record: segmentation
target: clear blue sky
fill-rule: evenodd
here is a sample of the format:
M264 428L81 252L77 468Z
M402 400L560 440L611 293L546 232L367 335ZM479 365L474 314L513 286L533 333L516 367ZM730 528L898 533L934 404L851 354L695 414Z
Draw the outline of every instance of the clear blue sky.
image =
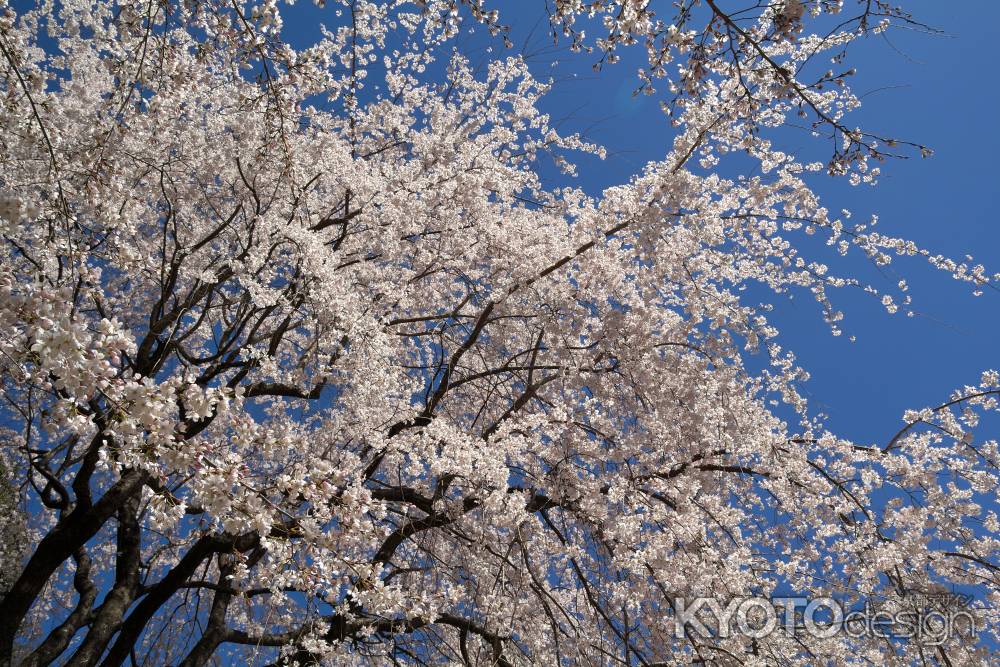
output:
M868 129L930 146L936 152L932 158L888 162L878 187L851 187L842 181L823 176L814 184L830 210L851 209L856 220L878 213L882 234L908 237L927 249L960 259L970 253L992 273L1000 271L1000 232L995 205L1000 191L1000 135L995 124L1000 116L1000 77L994 69L1000 2L951 3L920 0L902 4L917 18L943 31L941 35L898 30L857 43L849 61L859 69L853 85L864 105L853 117ZM920 260L894 263L893 270L908 280L918 316L890 315L870 297L842 291L835 301L846 314L843 337L832 338L814 302L806 295L780 301L774 319L783 330L785 346L797 352L801 364L813 375L806 388L814 409L829 414L828 425L840 434L864 442L885 442L900 426L903 409L939 404L954 388L977 382L982 369L1000 367L1000 293L990 291L976 299L967 284L960 284ZM635 67L643 63L641 48L596 75L590 68L594 58L553 49L542 4L517 0L491 3L511 26L515 49L530 54L537 77L552 71L558 81L543 106L555 118L568 117L566 127L580 130L609 149L606 162L584 161L578 182L590 191L626 180L648 161L661 158L672 134L658 108L658 97L633 97ZM878 280L863 260L853 259L851 265Z

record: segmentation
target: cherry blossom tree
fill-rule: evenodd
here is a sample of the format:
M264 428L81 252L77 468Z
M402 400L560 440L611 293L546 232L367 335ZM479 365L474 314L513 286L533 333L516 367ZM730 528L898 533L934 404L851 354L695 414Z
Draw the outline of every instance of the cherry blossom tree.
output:
M66 0L17 9L2 0L0 80L0 350L3 540L0 664L145 665L270 664L659 665L988 664L997 623L1000 524L996 514L998 442L972 433L982 415L997 410L1000 379L995 371L906 416L904 427L887 443L854 443L825 430L799 392L805 377L762 307L745 298L747 286L812 295L834 334L840 333L837 291L863 289L893 312L910 307L906 285L872 286L807 252L802 237L818 235L840 255L859 254L881 267L899 255L921 258L977 289L989 288L996 277L830 212L809 184L830 174L873 184L885 159L930 151L854 127L846 48L863 35L916 20L882 1L556 0L549 7L553 34L601 66L635 43L649 55L637 85L660 98L674 131L660 161L598 195L572 186L574 169L603 151L579 136L559 132L538 106L549 85L503 45L503 15L478 0L330 0L323 9L207 0ZM978 639L953 636L936 645L834 634L702 635L676 626L676 599L797 593L806 597L890 598L898 608L954 586L976 586ZM481 70L450 45L472 24L487 27L499 44ZM784 153L774 139L789 122L806 122L829 160ZM294 9L328 25L315 45L294 47L283 37L282 14ZM755 176L724 178L716 167L734 153L760 165ZM558 187L543 183L541 163L554 161L568 176Z

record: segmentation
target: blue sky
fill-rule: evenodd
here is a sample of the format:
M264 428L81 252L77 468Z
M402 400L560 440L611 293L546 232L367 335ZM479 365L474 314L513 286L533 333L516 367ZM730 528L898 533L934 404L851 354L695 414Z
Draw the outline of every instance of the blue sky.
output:
M961 5L923 0L904 5L917 18L941 31L941 35L901 29L856 43L848 62L859 70L852 87L863 99L863 108L852 116L856 123L883 134L927 145L935 151L933 158L889 161L878 186L850 187L844 180L821 176L812 183L831 210L851 209L855 221L878 214L881 233L909 238L932 251L959 259L970 253L992 273L1000 271L1000 233L995 206L1000 190L1000 133L994 128L1000 102L995 69L996 25L1000 24L1000 3L982 2ZM810 297L778 298L774 320L783 331L783 345L795 351L802 366L813 375L805 388L814 409L830 415L827 423L836 433L863 442L885 443L901 425L902 410L941 403L954 388L977 382L983 369L1000 367L997 332L1000 324L1000 293L989 291L977 299L967 284L960 284L920 260L895 262L891 269L909 282L917 316L889 315L873 298L841 291L835 301L846 314L843 337L833 338ZM658 107L659 97L632 96L644 56L640 47L595 75L590 66L597 58L553 47L543 16L544 4L521 0L491 3L511 27L515 49L529 54L537 77L552 72L557 84L541 105L555 118L566 118L566 128L582 131L609 150L605 162L583 160L578 183L590 191L625 181L648 161L661 158L673 134ZM862 258L854 257L842 265L878 279Z

